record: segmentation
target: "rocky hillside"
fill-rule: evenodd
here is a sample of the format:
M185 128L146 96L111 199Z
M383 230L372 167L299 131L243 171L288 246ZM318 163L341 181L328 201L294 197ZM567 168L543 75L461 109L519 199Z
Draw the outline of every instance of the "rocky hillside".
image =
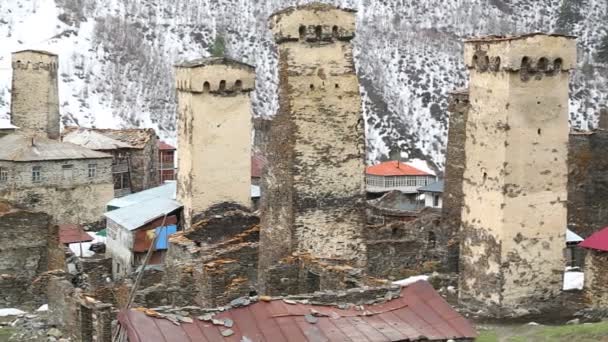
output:
M10 51L28 48L47 49L60 55L61 104L64 123L103 127L145 126L158 128L164 138L175 139L175 100L172 65L181 60L206 55L217 34L225 36L227 54L257 66L258 89L253 96L256 116L272 116L277 107L276 51L267 28L267 17L279 8L308 2L293 0L0 0L0 116L8 117L10 106ZM485 34L507 34L537 31L570 33L579 36L579 69L572 82L571 121L574 127L587 128L596 124L599 107L608 103L608 58L599 52L603 40L608 41L608 0L335 0L326 2L358 9L358 36L355 42L357 66L364 100L370 161L380 158L392 148L398 147L411 157L427 158L442 166L447 133L446 92L467 85L462 58L462 38Z

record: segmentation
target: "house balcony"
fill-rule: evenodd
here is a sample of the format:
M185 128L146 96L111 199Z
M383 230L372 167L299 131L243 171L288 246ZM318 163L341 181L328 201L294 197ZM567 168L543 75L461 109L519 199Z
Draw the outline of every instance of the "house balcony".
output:
M386 176L366 175L366 191L370 193L383 193L396 190L408 194L414 194L418 193L418 189L433 183L437 181L435 176Z

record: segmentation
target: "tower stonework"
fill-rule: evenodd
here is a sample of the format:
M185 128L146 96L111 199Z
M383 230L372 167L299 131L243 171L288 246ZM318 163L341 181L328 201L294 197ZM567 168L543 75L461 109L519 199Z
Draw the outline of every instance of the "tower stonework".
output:
M466 126L465 163L463 182L464 203L462 213L460 260L460 299L463 304L484 309L491 316L522 315L537 312L561 291L564 262L568 169L567 165L569 128L568 124L569 74L576 64L576 43L573 37L552 35L534 34L514 37L491 37L467 40L465 44L465 62L470 73L469 92L470 107Z
M40 134L45 135L52 139L58 139L60 135L60 119L57 72L58 68L58 56L44 51L26 50L12 53L12 67L13 71L11 101L11 113L12 123L23 132Z
M189 229L194 219L213 205L228 202L247 207L251 207L251 133L252 129L250 92L254 89L255 79L254 67L226 58L209 58L187 62L176 67L176 78L178 94L178 147L179 145L177 200L184 205L184 228Z
M341 262L351 265L364 265L365 247L361 236L365 221L363 208L364 138L359 84L354 65L352 40L355 34L355 11L314 3L281 11L271 15L270 24L279 51L279 95L280 109L272 121L267 153L268 157L268 170L263 184L265 197L262 204L259 271L262 292L266 292L266 270L293 253L306 254L314 258Z

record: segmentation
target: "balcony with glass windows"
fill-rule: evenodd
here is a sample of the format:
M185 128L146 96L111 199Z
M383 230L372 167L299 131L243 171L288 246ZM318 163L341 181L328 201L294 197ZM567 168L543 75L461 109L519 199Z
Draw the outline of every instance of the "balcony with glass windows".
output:
M366 175L366 191L372 193L382 193L397 190L406 193L417 193L419 188L436 182L436 177L431 175L417 176L387 176L369 175Z

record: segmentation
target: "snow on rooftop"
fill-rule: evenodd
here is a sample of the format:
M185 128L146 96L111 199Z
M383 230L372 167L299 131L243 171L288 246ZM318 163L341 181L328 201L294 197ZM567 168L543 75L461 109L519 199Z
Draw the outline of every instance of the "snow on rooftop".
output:
M580 236L572 231L568 229L567 228L566 237L566 241L569 243L573 243L582 242L584 239Z
M419 159L413 159L406 161L406 163L420 170L430 174L436 176L436 172L430 167L427 161Z
M428 281L429 276L427 275L417 275L419 276L414 276L400 280L394 281L393 283L394 285L407 286L421 280Z

